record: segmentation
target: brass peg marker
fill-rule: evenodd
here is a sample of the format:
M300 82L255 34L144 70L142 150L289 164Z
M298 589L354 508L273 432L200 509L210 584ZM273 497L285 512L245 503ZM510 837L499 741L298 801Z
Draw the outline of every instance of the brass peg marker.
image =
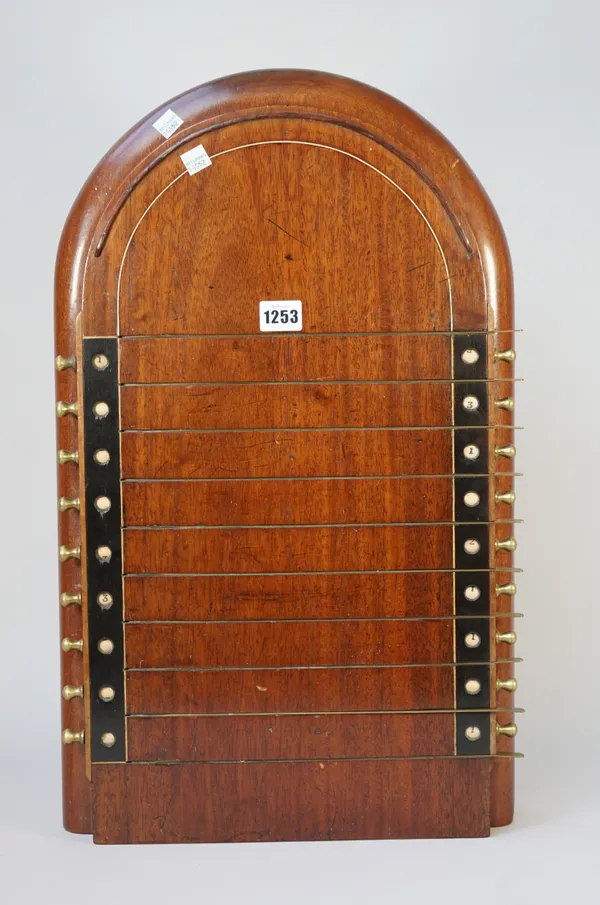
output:
M505 410L510 411L514 411L514 399L511 397L505 397L507 398L497 399L494 404L496 408Z
M78 451L69 451L60 449L57 455L57 460L59 465L63 465L72 462L78 464L79 459L79 455Z
M62 743L65 745L69 745L75 743L84 744L84 731L73 731L67 728L63 730L62 737Z
M59 558L62 563L66 562L70 559L81 559L81 549L79 546L73 547L69 547L62 544L59 549Z
M74 698L82 698L84 690L82 685L76 686L69 685L65 685L62 689L62 696L65 700L69 701Z
M496 724L496 732L497 736L503 736L513 738L517 735L518 728L514 723L510 723L505 725Z
M506 632L496 632L496 643L506 643L510 645L514 645L517 640L517 634L513 631Z
M76 651L83 652L83 639L75 640L68 638L63 638L61 645L63 652L67 652Z
M516 583L511 582L504 584L500 585L496 585L495 590L496 596L505 595L510 596L514 596L517 591Z
M76 368L76 356L66 356L58 355L55 360L55 366L57 371L62 371L68 369L72 369Z
M495 499L496 503L505 503L511 505L515 503L516 499L516 493L512 490L504 492L495 492Z
M516 678L510 677L512 678L502 679L498 678L496 681L496 689L499 691L505 691L513 693L517 690L518 684Z
M60 600L61 606L66 607L70 605L77 604L81 604L82 600L82 596L80 592L74 593L62 592L60 596Z
M499 447L495 447L495 455L510 458L514 458L516 454L516 449L514 445L510 444L505 446Z
M80 510L80 498L72 498L60 497L58 504L60 512L65 512L70 509Z
M516 353L514 349L510 348L509 349L496 351L494 354L494 359L497 361L514 362L516 359Z
M61 418L69 414L73 415L78 416L79 412L79 405L77 401L69 403L63 401L59 401L56 405L56 413L57 417Z
M505 551L512 552L516 551L517 547L517 542L514 537L510 537L504 540L495 540L495 551Z

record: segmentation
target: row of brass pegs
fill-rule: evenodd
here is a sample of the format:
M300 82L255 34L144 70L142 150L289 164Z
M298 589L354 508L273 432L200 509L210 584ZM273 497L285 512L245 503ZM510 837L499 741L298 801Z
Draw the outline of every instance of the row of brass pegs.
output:
M506 724L496 723L496 736L514 738L517 733L517 725L513 722ZM496 690L514 693L517 689L517 679L513 677L505 679L496 678ZM495 637L496 643L506 643L512 645L516 643L517 635L513 630L506 632L497 632ZM494 352L495 361L504 361L512 364L516 359L515 349L510 349ZM504 595L515 596L517 588L513 581L503 585L496 585L496 596ZM503 494L496 492L495 497L497 503L502 502L513 505L516 499L516 494L512 490ZM515 552L517 544L514 538L510 538L508 542L495 542L495 549L510 552ZM495 447L496 455L514 458L516 453L515 446L511 444L505 447ZM510 404L503 405L501 400L496 406L510 411L514 411L514 401L511 396L510 400L505 401Z
M56 414L59 419L69 415L79 417L79 403L58 401L56 405ZM61 544L59 548L59 559L62 564L70 559L81 560L81 546L69 546ZM75 731L69 728L65 728L62 733L62 744L84 743L85 735L84 730ZM62 466L72 463L78 466L79 460L79 454L78 450L69 451L60 449L57 456L58 464ZM64 637L61 643L61 648L64 653L76 652L83 653L83 640ZM84 696L84 686L67 684L62 687L62 696L67 701ZM81 592L73 592L63 591L60 596L60 602L63 607L74 605L81 605L82 599ZM63 513L72 509L80 511L80 501L78 497L72 498L60 497L58 503L59 512ZM76 356L63 356L59 355L56 359L56 371L76 368Z

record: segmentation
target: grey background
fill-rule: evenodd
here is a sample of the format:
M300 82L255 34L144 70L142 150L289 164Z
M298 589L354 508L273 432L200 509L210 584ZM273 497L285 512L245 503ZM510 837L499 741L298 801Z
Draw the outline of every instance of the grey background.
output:
M229 3L57 1L2 3L1 224L2 503L0 773L0 896L8 903L165 903L175 901L254 905L420 902L560 902L574 895L579 903L600 903L597 864L600 809L597 774L600 727L596 682L599 630L596 564L598 485L598 169L600 138L598 110L600 9L595 2L379 0ZM518 802L515 823L487 840L114 848L94 847L88 837L67 836L60 823L58 630L52 312L53 261L61 227L79 187L107 148L141 116L176 93L230 72L279 66L314 68L346 74L390 92L426 116L455 143L489 191L507 231L515 268L519 339L517 418L527 429L518 435L519 501L519 562L527 568L519 580L518 607L528 615L519 627L519 703L529 711L519 718Z

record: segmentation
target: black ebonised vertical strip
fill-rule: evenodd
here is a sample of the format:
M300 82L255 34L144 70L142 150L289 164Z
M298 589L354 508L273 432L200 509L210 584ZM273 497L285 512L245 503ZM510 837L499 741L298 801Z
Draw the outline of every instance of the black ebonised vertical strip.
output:
M83 341L85 484L85 508L87 555L88 625L91 736L92 762L124 761L126 755L125 732L124 666L121 532L119 404L118 371L118 344L116 338L90 338ZM102 700L99 691L104 688L115 690L113 700ZM103 418L94 408L99 402L108 405L108 413ZM98 552L104 546L110 551L110 560L102 561ZM110 508L104 512L98 504L99 497L110 500ZM99 645L110 641L114 649L104 654ZM106 356L107 364L103 368L104 360L96 356ZM102 464L106 452L110 460ZM106 745L114 735L114 744Z
M455 615L471 617L454 621L456 670L455 679L455 708L473 713L456 713L456 755L490 754L490 714L480 711L490 705L490 666L485 664L490 658L490 626L488 617L490 612L489 583L490 544L489 513L489 478L480 475L488 473L488 435L481 427L487 424L489 415L487 384L475 382L487 379L487 337L483 335L456 334L453 338L453 376L467 383L454 384L453 403L454 445L454 519L457 523L454 529L455 552L454 557L455 575ZM460 522L478 522L482 524L460 524Z

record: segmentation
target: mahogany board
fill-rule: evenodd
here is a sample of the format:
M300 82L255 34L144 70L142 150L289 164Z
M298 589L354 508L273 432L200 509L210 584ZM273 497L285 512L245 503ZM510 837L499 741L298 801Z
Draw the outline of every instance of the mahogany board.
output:
M512 535L513 506L496 498L514 488L514 460L498 451L513 443L511 398L515 373L511 358L494 355L513 346L512 277L504 235L490 202L463 159L439 133L400 102L356 82L320 73L283 70L232 76L189 91L150 114L109 152L84 186L65 227L56 268L56 354L77 356L76 366L57 373L57 400L79 401L79 416L58 419L58 449L79 451L79 461L59 466L59 494L81 502L60 514L60 543L82 551L60 565L61 592L82 594L81 603L61 607L62 638L82 639L82 649L62 652L62 685L83 686L83 694L63 701L63 726L85 737L62 748L65 826L103 843L339 839L482 835L512 819L514 740L495 731L512 720L513 695L495 684L514 675L511 648L495 634L512 630L512 596L496 588L513 581L512 553L495 547ZM292 331L261 330L259 302L302 303L302 327ZM180 156L202 143L211 165L190 175ZM165 140L152 125L170 107L184 122ZM484 636L480 657L465 642L475 630Z

